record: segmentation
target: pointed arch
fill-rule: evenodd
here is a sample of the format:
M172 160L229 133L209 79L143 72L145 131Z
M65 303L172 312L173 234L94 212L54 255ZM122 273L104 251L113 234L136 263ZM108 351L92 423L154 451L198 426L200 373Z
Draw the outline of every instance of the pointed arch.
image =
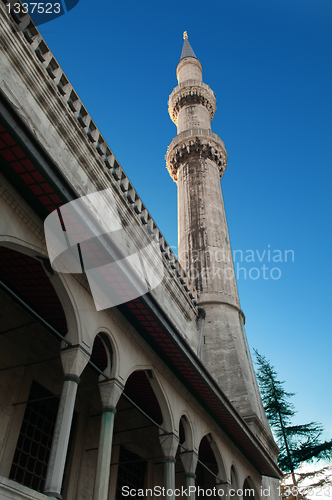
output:
M189 416L184 413L183 413L180 418L179 425L179 434L180 444L185 448L190 451L193 450L193 435L192 424L189 418Z
M104 332L101 332L96 335L94 341L90 361L109 378L111 376L113 360L113 352L112 348L111 343L108 337Z
M0 246L1 263L0 266L0 279L11 290L29 307L63 336L66 337L69 329L74 336L78 338L78 328L77 317L71 295L59 276L54 274L47 258L29 247L4 241L2 236Z
M198 477L198 481L204 481L208 483L208 486L211 486L215 484L222 484L227 482L226 469L225 471L224 461L221 454L212 432L207 432L202 438L200 442L198 459L211 471L210 474L207 474L206 469L199 463L197 467L197 471L201 474L201 478Z
M203 451L202 449L203 456L208 453L207 450L207 443L208 443L213 454L216 463L218 468L218 472L217 475L222 482L227 481L226 469L225 468L224 461L222 457L221 453L212 432L207 432L202 438L200 444L200 448L203 442Z
M248 499L255 500L259 500L260 498L258 494L257 489L251 477L247 475L247 477L244 481L242 491L243 489L243 497L242 495L243 500Z
M111 329L105 326L101 326L96 329L93 338L100 336L109 354L110 358L110 364L109 368L110 368L106 374L109 377L114 378L118 378L119 374L119 367L121 363L120 356L120 352L117 340Z
M169 405L165 394L152 368L141 370L135 370L131 372L126 382L124 391L132 400L139 407L164 430L172 433L174 428Z

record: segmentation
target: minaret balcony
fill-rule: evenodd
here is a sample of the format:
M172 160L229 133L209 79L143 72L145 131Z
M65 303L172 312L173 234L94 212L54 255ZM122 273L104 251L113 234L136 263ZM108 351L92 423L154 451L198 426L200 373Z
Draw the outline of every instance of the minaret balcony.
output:
M214 93L210 87L201 81L193 80L186 80L174 88L169 98L168 105L169 114L173 122L177 125L179 111L185 106L202 105L206 107L210 116L210 120L211 122L216 111L216 99Z
M178 170L182 164L186 163L187 160L196 156L200 158L209 158L216 163L219 170L220 177L222 177L227 165L227 153L224 142L220 139L218 135L214 133L209 129L193 128L179 133L172 141L168 147L166 155L166 165L169 172L174 181L177 181Z

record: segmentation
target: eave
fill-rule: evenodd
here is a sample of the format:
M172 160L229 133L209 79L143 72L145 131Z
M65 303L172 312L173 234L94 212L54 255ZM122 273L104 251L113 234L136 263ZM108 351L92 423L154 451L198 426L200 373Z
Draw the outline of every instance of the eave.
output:
M126 303L118 307L143 338L156 352L172 371L252 464L260 474L277 478L281 478L281 472L275 463L221 390L177 329L170 321L150 294L146 294L138 299ZM78 194L69 183L59 168L13 107L0 91L0 121L9 136L24 156L21 159L17 158L17 162L28 160L28 164L34 167L36 188L31 189L32 185L26 182L28 171L20 171L18 163L14 169L12 164L16 162L7 153L7 158L2 154L4 167L2 172L43 221L49 213L62 205L78 198ZM44 186L50 193L38 194L37 185Z

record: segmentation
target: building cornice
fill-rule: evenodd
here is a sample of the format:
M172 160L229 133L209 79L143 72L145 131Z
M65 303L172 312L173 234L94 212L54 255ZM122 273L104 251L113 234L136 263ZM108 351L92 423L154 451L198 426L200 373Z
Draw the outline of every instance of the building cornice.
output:
M149 212L97 127L60 66L32 21L24 32L15 31L15 23L9 14L4 3L0 2L0 47L15 69L29 91L49 120L66 146L67 152L71 153L95 189L101 190L111 187L117 189L124 204L131 207L133 215L140 224L146 225L159 242L161 250L177 280L184 289L192 306L196 307L196 292L180 263ZM8 96L2 87L0 94L0 98L4 97L7 105L24 123L31 133L31 125L24 114L23 108L12 102L12 95ZM60 155L56 160L52 159L53 169L59 172L63 177L67 177L67 183L72 187L72 180L61 164L62 159ZM43 156L52 157L52 150L44 148L45 140L44 136L40 136L37 130L33 129L34 135L33 139L43 150ZM75 187L76 193L71 196L71 200L88 193L85 184L79 181Z

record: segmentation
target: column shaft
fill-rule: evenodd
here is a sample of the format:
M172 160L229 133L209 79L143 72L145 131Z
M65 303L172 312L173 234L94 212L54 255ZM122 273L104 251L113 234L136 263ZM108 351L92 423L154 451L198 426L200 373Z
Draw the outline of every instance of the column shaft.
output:
M196 478L195 474L190 473L186 473L185 475L186 483L186 487L188 490L189 497L187 497L191 500L195 500L195 478Z
M175 467L176 459L173 457L164 457L164 484L166 492L165 500L175 500L174 489L175 491Z
M78 384L80 380L76 375L65 375L61 397L56 422L49 461L44 490L45 495L61 499L61 489L65 464L74 409Z
M227 484L218 484L217 482L217 487L218 489L222 489L224 492L224 494L223 499L228 500L230 497L229 493L230 491L230 486ZM232 499L237 500L238 497L232 495Z
M116 410L115 408L110 406L102 408L102 414L100 438L99 444L97 468L94 489L94 493L93 500L107 500L108 496L109 485L110 469L114 421Z

